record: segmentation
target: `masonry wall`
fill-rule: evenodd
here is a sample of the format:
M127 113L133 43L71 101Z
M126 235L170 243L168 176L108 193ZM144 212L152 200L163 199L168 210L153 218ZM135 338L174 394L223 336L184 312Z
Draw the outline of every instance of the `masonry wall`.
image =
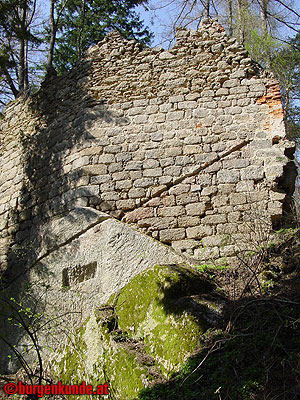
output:
M215 21L206 20L198 31L178 30L176 43L171 50L143 48L134 41L125 41L115 32L89 50L85 60L63 77L48 76L39 92L26 100L20 99L7 106L1 125L0 226L1 266L23 264L25 258L37 256L42 238L41 230L46 221L66 215L73 208L86 206L95 208L129 224L198 261L215 259L221 261L234 255L236 243L244 238L252 223L263 219L266 228L282 217L290 202L295 178L295 168L293 160L294 144L286 140L278 83L263 72L247 55L246 51L226 35L223 28Z

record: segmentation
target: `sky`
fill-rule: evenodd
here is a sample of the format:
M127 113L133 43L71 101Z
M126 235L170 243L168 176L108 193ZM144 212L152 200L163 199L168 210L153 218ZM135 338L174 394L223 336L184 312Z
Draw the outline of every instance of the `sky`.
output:
M166 24L170 24L170 21L175 18L176 10L178 14L178 3L173 0L169 0L169 4L166 0L163 1L159 0L150 1L147 7L152 9L150 11L146 11L144 6L137 6L136 11L140 14L141 18L150 29L155 35L152 45L153 47L158 46L168 48L169 43L164 40L165 35L164 32L164 27ZM295 31L292 30L285 26L281 26L280 31L280 36L286 38L295 36ZM288 10L280 6L280 2L278 2L277 7L273 9L275 13L283 9L284 11L283 13L287 18L290 17L290 20L295 22L296 16L291 14ZM289 0L287 1L283 0L283 3L290 5L300 14L300 0ZM158 6L163 3L165 6ZM155 5L156 10L153 9ZM299 25L300 25L300 21L298 20Z
M135 9L140 15L141 19L144 20L145 25L148 26L155 36L151 46L156 47L168 47L168 43L165 42L164 37L164 26L168 23L170 23L170 19L175 15L174 11L174 7L170 6L161 8L156 10L152 10L146 11L144 6L139 6Z

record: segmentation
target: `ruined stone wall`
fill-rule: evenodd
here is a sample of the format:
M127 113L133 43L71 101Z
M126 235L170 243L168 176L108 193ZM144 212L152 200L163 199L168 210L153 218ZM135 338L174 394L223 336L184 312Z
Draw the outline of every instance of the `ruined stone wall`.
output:
M63 77L49 77L37 94L25 100L21 99L9 105L1 122L0 229L1 265L24 263L24 258L38 255L40 243L43 239L42 228L49 220L60 217L76 207L86 206L95 208L127 223L199 261L233 256L235 251L234 243L243 238L252 220L264 217L270 223L281 216L292 194L295 171L293 160L294 144L286 140L278 84L251 61L246 52L234 39L229 39L217 21L205 21L198 31L178 30L176 45L170 50L144 48L134 41L125 41L115 32L89 50L85 60Z

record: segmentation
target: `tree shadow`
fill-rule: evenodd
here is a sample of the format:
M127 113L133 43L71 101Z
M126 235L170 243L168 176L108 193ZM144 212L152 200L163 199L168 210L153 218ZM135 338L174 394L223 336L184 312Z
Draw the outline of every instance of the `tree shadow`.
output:
M83 206L94 207L102 203L99 185L92 186L88 177L81 167L80 163L74 168L72 163L66 168L65 157L74 153L79 146L93 147L99 140L90 133L90 128L95 121L103 121L118 126L127 122L109 110L105 99L95 99L89 94L86 86L91 67L91 61L85 61L65 76L48 78L37 93L25 100L28 114L32 116L32 134L26 134L20 131L20 136L22 149L24 178L15 210L11 211L11 220L14 224L10 245L7 255L7 267L1 277L1 288L0 297L9 302L11 298L18 302L28 282L28 275L31 268L38 267L36 261L39 255L42 242L56 241L49 230L45 233L42 228L53 219L64 216L66 220L73 218L69 211L78 206L78 200ZM8 337L13 346L18 344L22 338L22 329L11 328L2 317L3 336ZM4 371L8 369L8 357L10 352L6 349L1 350L0 365L4 366ZM78 184L80 179L84 179L85 185ZM89 213L85 213L85 219L89 219ZM86 161L89 165L92 156ZM110 210L106 204L106 210Z

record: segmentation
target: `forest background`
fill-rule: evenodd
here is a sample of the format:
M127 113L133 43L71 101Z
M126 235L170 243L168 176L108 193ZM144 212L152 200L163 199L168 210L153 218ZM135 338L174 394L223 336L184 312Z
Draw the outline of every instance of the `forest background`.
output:
M300 136L300 7L299 1L275 0L107 0L1 0L0 5L0 104L2 109L7 102L21 95L27 95L37 90L41 82L50 74L63 74L72 68L83 56L85 51L92 45L103 39L106 34L113 30L118 30L124 38L137 40L145 45L159 45L169 49L174 43L176 27L181 26L197 30L203 18L217 18L225 28L229 36L236 37L239 42L244 45L253 59L264 68L273 73L280 83L285 120L289 137L298 140Z

